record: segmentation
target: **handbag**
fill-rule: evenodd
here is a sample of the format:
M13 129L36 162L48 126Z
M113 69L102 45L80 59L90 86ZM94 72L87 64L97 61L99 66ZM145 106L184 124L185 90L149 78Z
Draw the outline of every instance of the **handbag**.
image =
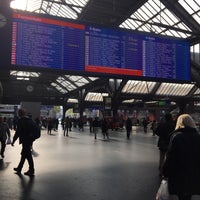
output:
M170 197L168 189L168 181L166 180L162 180L156 195L156 200L170 200Z

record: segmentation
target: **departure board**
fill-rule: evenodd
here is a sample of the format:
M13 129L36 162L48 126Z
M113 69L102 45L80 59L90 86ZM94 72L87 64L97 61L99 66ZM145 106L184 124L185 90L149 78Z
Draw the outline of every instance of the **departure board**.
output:
M148 33L138 32L118 28L112 29L99 26L68 21L61 18L51 19L44 16L33 15L21 12L13 14L12 31L12 45L11 64L17 66L34 67L72 71L82 74L94 74L95 76L106 75L110 76L114 75L118 77L127 76L131 78L135 77L190 81L190 45L186 40L162 36Z
M115 30L117 31L102 28L98 28L93 26L86 26L86 71L99 72L105 72L113 74L124 74L129 75L146 77L170 79L179 80L190 80L190 50L189 43L185 41L177 39L167 38L162 37L154 35L151 36L146 34L142 34L120 30Z
M85 66L84 61L85 60L84 55L85 48L84 43L84 32L85 26L83 25L65 22L32 16L33 17L22 14L14 14L13 20L12 39L12 51L11 64L16 65L42 67L68 70L83 71Z

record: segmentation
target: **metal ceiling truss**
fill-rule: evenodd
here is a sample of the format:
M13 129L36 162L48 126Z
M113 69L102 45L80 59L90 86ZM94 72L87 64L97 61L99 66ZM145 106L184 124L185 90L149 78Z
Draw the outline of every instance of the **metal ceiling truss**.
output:
M156 95L156 93L162 82L157 82L151 91L146 94L134 94L122 93L122 90L129 80L125 79L122 80L119 87L115 88L111 87L108 77L92 81L87 76L83 76L89 83L80 87L75 82L63 75L63 72L49 72L43 71L38 78L30 78L30 82L24 82L12 80L8 71L4 71L2 70L0 74L0 78L3 89L3 94L2 103L6 103L14 104L26 100L35 101L39 101L46 105L65 105L68 98L79 98L79 91L84 90L86 95L89 91L98 92L107 92L120 102L130 99L141 99L144 101L155 99L165 98L161 95ZM113 27L117 27L126 19L131 16L131 14L138 10L141 6L147 2L147 0L90 0L84 8L79 5L68 3L64 0L42 0L39 8L33 12L50 14L52 8L57 4L57 15L64 6L68 7L76 13L78 17L77 19L89 23L101 24L105 26ZM176 27L172 27L158 22L148 22L149 27L155 25L170 30L178 31L187 34L191 34L190 41L192 46L200 42L200 26L177 1L179 0L159 0L164 5L182 21L187 26L192 30L190 31ZM72 85L75 89L64 94L55 89L50 83L57 83L62 89L68 90L61 83L57 81L58 77L61 77ZM191 62L193 73L192 72L193 81L197 81L197 86L200 85L200 66L193 62ZM171 96L170 99L175 101L181 99L185 99L190 100L196 97L193 95L196 88L195 86L189 93L189 94L183 97L177 96ZM29 83L35 86L35 90L31 93L26 91L26 87ZM79 13L75 8L83 10ZM139 20L143 23L145 21Z

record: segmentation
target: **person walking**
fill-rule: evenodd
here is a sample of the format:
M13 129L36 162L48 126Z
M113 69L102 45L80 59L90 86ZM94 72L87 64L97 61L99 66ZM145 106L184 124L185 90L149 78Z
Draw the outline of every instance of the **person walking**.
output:
M127 139L130 139L130 134L132 130L132 120L128 117L126 121L126 127Z
M170 140L170 135L175 129L175 122L173 120L171 113L166 113L165 115L165 119L159 123L158 127L156 128L155 133L159 137L157 145L159 149L160 153L159 162L159 173L160 177L162 177L162 173L164 161L165 161L166 155L168 148L168 147Z
M51 134L53 127L53 120L50 116L47 120L47 134L51 135Z
M147 133L148 120L145 118L144 117L142 122L144 133Z
M63 131L64 136L68 136L67 137L69 136L68 131L69 133L69 128L70 124L69 117L66 117L64 123L64 133Z
M96 141L97 138L98 128L99 124L98 119L96 116L93 122L94 138Z
M155 136L156 135L155 131L157 127L157 123L156 120L153 120L151 124L151 128L150 128L152 131L152 136Z
M6 157L5 156L4 153L5 151L7 138L10 142L10 130L8 124L4 121L3 117L0 116L0 136L1 148L0 153L2 158Z
M195 122L189 114L183 114L178 117L175 129L170 141L169 148L163 168L163 172L164 178L168 179L168 187L170 195L177 195L180 200L191 200L192 195L200 195L200 135L196 128Z
M109 140L108 127L108 123L105 117L102 121L101 127L104 141L107 136L107 140Z
M28 171L24 173L24 175L33 176L35 171L34 167L34 163L31 150L32 150L33 139L32 134L33 127L32 124L32 119L26 116L26 112L25 109L19 109L18 113L19 117L19 118L16 131L14 136L13 139L12 145L13 147L15 142L19 137L19 143L22 144L21 159L18 165L14 170L15 171L19 174L20 174L26 159L27 159L29 165L29 169Z

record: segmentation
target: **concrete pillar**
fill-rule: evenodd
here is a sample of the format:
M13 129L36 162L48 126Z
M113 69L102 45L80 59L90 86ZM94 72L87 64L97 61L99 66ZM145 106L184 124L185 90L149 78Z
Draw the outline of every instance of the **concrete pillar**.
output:
M21 102L21 108L27 109L26 110L28 115L29 113L32 117L32 119L34 119L38 117L40 117L40 112L41 102Z

